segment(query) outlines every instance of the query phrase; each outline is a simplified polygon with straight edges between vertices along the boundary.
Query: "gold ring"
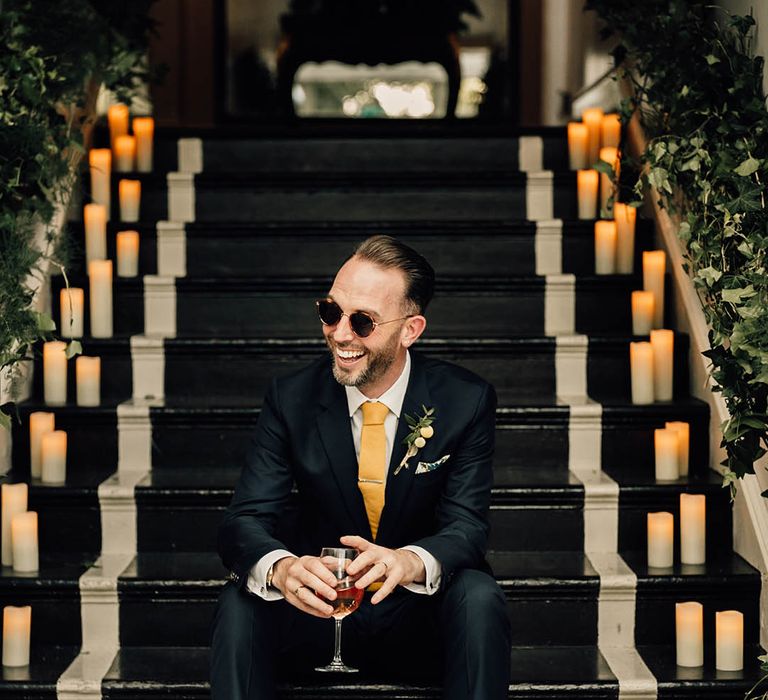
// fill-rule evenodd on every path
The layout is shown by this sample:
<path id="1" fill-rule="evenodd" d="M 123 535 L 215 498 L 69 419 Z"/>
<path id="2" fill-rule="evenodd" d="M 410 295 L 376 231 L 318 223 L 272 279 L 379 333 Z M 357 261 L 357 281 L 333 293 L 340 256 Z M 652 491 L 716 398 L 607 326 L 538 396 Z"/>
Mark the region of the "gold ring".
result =
<path id="1" fill-rule="evenodd" d="M 298 594 L 301 589 L 305 588 L 307 587 L 303 585 L 299 585 L 294 591 L 294 596 L 298 598 Z"/>

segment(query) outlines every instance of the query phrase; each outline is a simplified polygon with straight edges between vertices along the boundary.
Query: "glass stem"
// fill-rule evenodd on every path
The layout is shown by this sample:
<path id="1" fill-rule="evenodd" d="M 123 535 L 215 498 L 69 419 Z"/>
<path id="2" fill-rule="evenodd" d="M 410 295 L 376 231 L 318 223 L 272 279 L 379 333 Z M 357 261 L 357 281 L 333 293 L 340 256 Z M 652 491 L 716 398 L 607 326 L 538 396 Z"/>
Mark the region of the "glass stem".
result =
<path id="1" fill-rule="evenodd" d="M 342 619 L 338 618 L 339 619 L 335 619 L 335 647 L 334 656 L 332 664 L 337 665 L 343 665 L 341 657 L 341 629 Z"/>

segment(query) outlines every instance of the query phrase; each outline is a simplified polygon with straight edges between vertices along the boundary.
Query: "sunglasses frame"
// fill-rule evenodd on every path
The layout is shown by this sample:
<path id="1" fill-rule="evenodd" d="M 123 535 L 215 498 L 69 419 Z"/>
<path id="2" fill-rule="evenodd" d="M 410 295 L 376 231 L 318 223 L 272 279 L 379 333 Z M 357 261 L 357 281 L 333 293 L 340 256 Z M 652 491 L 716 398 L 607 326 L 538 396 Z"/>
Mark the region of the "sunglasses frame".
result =
<path id="1" fill-rule="evenodd" d="M 398 321 L 404 320 L 413 316 L 413 313 L 403 317 L 386 321 L 380 322 L 375 321 L 371 315 L 364 311 L 354 311 L 350 314 L 344 313 L 338 303 L 330 299 L 324 299 L 316 300 L 315 304 L 322 324 L 326 326 L 336 326 L 345 315 L 350 321 L 350 329 L 355 336 L 359 338 L 366 338 L 372 336 L 378 326 L 384 325 Z M 334 323 L 327 323 L 320 314 L 320 303 L 330 303 L 335 305 L 339 310 L 341 314 L 339 320 Z M 369 319 L 372 325 L 372 329 L 370 333 L 366 335 L 361 335 L 355 331 L 351 319 L 354 314 L 361 314 Z"/>

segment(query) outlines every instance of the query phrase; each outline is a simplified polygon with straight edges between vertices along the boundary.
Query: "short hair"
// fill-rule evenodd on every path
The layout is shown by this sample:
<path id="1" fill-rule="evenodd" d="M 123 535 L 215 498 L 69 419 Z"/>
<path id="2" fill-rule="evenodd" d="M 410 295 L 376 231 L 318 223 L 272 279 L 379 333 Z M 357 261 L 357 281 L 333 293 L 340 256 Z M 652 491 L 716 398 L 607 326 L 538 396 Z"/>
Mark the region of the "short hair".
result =
<path id="1" fill-rule="evenodd" d="M 406 301 L 415 308 L 416 313 L 423 314 L 434 294 L 435 276 L 434 270 L 428 261 L 418 252 L 392 236 L 384 235 L 375 235 L 367 239 L 358 245 L 349 259 L 356 257 L 370 262 L 386 269 L 397 269 L 403 272 L 406 282 L 405 295 Z"/>

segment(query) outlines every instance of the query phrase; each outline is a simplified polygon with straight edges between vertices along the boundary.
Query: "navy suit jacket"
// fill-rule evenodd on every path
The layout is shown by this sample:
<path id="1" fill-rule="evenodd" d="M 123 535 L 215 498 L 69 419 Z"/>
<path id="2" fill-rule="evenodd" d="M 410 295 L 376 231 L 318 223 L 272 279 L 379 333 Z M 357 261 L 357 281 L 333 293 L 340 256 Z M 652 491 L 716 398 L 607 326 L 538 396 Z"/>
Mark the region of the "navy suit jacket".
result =
<path id="1" fill-rule="evenodd" d="M 239 483 L 219 531 L 219 552 L 233 579 L 244 585 L 250 569 L 261 557 L 278 548 L 286 548 L 298 555 L 319 555 L 321 547 L 338 546 L 342 535 L 357 535 L 372 540 L 363 500 L 357 484 L 358 469 L 345 391 L 332 375 L 330 356 L 326 356 L 294 374 L 273 380 L 267 393 Z M 385 498 L 376 543 L 391 549 L 414 543 L 432 554 L 442 564 L 442 587 L 448 584 L 455 570 L 470 568 L 489 570 L 484 559 L 489 528 L 488 515 L 493 478 L 492 457 L 494 448 L 496 395 L 492 386 L 469 371 L 446 362 L 430 359 L 411 351 L 412 366 L 387 476 Z M 393 474 L 406 452 L 405 438 L 410 431 L 404 415 L 422 416 L 422 406 L 435 409 L 434 435 L 397 475 Z M 435 462 L 447 454 L 451 457 L 433 471 L 415 474 L 418 462 Z M 293 513 L 293 526 L 285 530 L 281 525 L 287 513 Z"/>

